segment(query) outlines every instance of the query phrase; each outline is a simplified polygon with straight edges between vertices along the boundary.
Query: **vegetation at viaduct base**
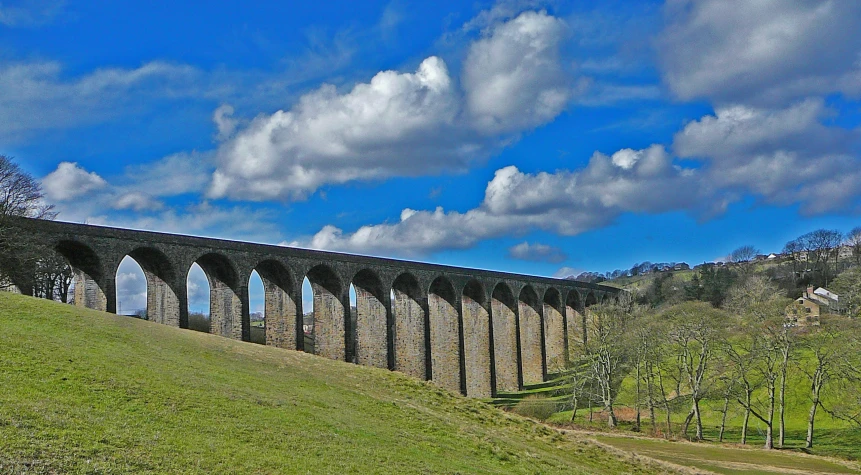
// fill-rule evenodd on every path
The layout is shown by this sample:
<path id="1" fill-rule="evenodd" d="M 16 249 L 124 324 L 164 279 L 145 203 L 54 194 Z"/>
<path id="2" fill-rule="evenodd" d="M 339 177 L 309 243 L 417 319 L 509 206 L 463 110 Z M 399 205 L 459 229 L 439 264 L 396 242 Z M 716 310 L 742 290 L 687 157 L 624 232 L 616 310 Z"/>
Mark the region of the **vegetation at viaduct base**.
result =
<path id="1" fill-rule="evenodd" d="M 33 292 L 35 296 L 69 303 L 69 291 L 73 278 L 72 269 L 63 258 L 50 249 L 33 242 L 28 235 L 17 232 L 7 226 L 9 218 L 22 217 L 44 219 L 53 219 L 57 216 L 53 210 L 53 206 L 45 204 L 41 186 L 37 180 L 22 170 L 10 157 L 0 154 L 0 270 L 0 289 L 11 288 L 14 279 L 24 272 L 34 273 L 30 278 L 34 285 Z"/>
<path id="2" fill-rule="evenodd" d="M 334 361 L 299 352 L 248 343 L 8 293 L 0 294 L 0 473 L 596 473 L 665 473 L 669 469 L 608 451 L 588 441 L 559 432 L 398 373 Z"/>

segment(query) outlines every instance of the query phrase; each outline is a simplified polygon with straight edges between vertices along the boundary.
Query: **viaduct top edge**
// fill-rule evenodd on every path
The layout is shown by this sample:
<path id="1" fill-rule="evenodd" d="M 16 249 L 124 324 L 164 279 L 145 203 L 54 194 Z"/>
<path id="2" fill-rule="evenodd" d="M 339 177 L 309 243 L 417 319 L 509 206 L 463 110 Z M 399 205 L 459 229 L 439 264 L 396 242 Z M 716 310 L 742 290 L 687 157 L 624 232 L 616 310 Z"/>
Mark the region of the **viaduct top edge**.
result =
<path id="1" fill-rule="evenodd" d="M 488 276 L 506 279 L 535 281 L 553 285 L 561 285 L 598 290 L 611 293 L 623 293 L 624 289 L 608 285 L 589 283 L 551 277 L 522 274 L 486 269 L 472 268 L 385 257 L 295 247 L 189 235 L 88 224 L 19 217 L 6 217 L 6 224 L 19 228 L 61 234 L 82 235 L 100 238 L 110 237 L 123 240 L 149 243 L 154 242 L 184 246 L 196 246 L 243 252 L 263 254 L 269 252 L 282 253 L 287 252 L 297 257 L 317 259 L 324 258 L 374 265 L 413 267 L 443 272 L 464 274 L 477 273 Z"/>

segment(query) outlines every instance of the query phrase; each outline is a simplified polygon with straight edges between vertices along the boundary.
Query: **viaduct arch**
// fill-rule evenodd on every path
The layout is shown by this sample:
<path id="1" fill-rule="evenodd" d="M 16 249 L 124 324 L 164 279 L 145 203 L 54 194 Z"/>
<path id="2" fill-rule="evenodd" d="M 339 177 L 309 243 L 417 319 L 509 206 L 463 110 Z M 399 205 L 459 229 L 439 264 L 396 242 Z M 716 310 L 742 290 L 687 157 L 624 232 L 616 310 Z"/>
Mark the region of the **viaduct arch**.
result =
<path id="1" fill-rule="evenodd" d="M 265 344 L 281 348 L 312 351 L 322 357 L 402 372 L 471 397 L 489 397 L 541 381 L 565 364 L 570 350 L 584 343 L 585 307 L 618 298 L 619 288 L 574 281 L 322 251 L 97 226 L 20 218 L 9 220 L 13 232 L 25 233 L 35 242 L 46 245 L 65 257 L 75 272 L 75 305 L 116 313 L 116 270 L 125 255 L 136 260 L 147 280 L 147 311 L 150 321 L 181 328 L 188 328 L 187 275 L 194 262 L 204 270 L 210 285 L 210 332 L 227 338 L 250 341 L 248 281 L 255 270 L 263 281 L 265 300 Z M 304 349 L 301 288 L 306 276 L 313 289 L 315 349 Z M 19 276 L 13 284 L 24 293 L 32 293 L 33 283 Z M 356 319 L 350 320 L 350 285 L 356 292 Z"/>

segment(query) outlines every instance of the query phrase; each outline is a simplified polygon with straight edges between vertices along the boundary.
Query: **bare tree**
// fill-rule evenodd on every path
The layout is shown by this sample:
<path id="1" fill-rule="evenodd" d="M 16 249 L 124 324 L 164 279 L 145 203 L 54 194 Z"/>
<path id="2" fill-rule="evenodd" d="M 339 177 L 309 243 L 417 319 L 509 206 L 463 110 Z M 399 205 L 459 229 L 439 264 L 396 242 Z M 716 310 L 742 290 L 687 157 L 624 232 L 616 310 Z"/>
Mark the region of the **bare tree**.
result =
<path id="1" fill-rule="evenodd" d="M 591 408 L 592 399 L 588 397 L 591 393 L 586 386 L 590 383 L 590 369 L 586 364 L 586 359 L 580 359 L 572 364 L 569 368 L 567 374 L 567 382 L 571 392 L 571 400 L 573 408 L 571 419 L 572 422 L 575 421 L 581 400 L 585 397 Z"/>
<path id="2" fill-rule="evenodd" d="M 52 250 L 47 248 L 37 247 L 37 255 L 35 263 L 34 288 L 34 296 L 52 300 L 56 300 L 65 303 L 69 303 L 69 292 L 74 276 L 73 271 L 64 258 Z"/>
<path id="3" fill-rule="evenodd" d="M 744 245 L 732 251 L 729 257 L 730 257 L 731 262 L 748 262 L 754 259 L 760 252 L 758 249 L 751 245 Z"/>
<path id="4" fill-rule="evenodd" d="M 721 423 L 719 427 L 718 441 L 723 443 L 728 415 L 731 400 L 736 391 L 737 381 L 734 374 L 722 372 L 718 380 L 720 388 L 719 392 L 722 396 L 723 402 L 722 406 L 719 410 L 721 413 Z"/>
<path id="5" fill-rule="evenodd" d="M 696 440 L 703 440 L 703 427 L 700 403 L 707 393 L 709 381 L 715 378 L 708 378 L 713 355 L 718 342 L 724 339 L 727 319 L 725 313 L 704 302 L 687 302 L 668 309 L 661 314 L 668 327 L 668 336 L 679 367 L 679 373 L 682 374 L 691 400 L 691 408 L 681 431 L 686 434 L 692 417 L 696 424 Z"/>
<path id="6" fill-rule="evenodd" d="M 757 352 L 759 348 L 757 344 L 758 334 L 754 332 L 750 325 L 746 325 L 742 319 L 735 319 L 736 333 L 732 341 L 726 340 L 721 343 L 722 352 L 727 363 L 727 373 L 735 383 L 732 388 L 736 399 L 744 409 L 741 438 L 741 444 L 746 444 L 748 430 L 753 402 L 753 395 L 761 386 L 761 382 L 755 378 L 754 366 L 757 359 Z"/>
<path id="7" fill-rule="evenodd" d="M 813 264 L 813 270 L 821 272 L 826 286 L 831 276 L 829 264 L 830 257 L 834 255 L 836 260 L 837 251 L 843 239 L 842 233 L 837 230 L 818 229 L 800 236 L 798 240 L 808 257 L 808 261 Z"/>
<path id="8" fill-rule="evenodd" d="M 840 310 L 844 313 L 852 317 L 857 317 L 861 316 L 861 266 L 856 266 L 844 271 L 834 279 L 831 285 L 831 290 L 838 294 Z"/>
<path id="9" fill-rule="evenodd" d="M 777 325 L 768 325 L 767 330 L 769 341 L 774 348 L 779 351 L 780 358 L 778 367 L 779 371 L 779 408 L 778 412 L 779 422 L 779 436 L 778 441 L 779 447 L 783 448 L 785 440 L 786 387 L 789 365 L 796 352 L 797 337 L 798 333 L 796 328 L 789 325 L 786 321 L 784 315 L 780 315 L 779 320 L 783 320 L 781 324 Z"/>
<path id="10" fill-rule="evenodd" d="M 635 430 L 640 431 L 641 419 L 640 415 L 642 403 L 646 405 L 653 433 L 657 433 L 656 407 L 660 404 L 666 408 L 666 398 L 659 381 L 662 376 L 661 366 L 666 359 L 666 328 L 655 314 L 642 313 L 632 331 L 632 341 L 634 348 L 635 360 L 636 392 L 635 407 L 636 413 Z"/>
<path id="11" fill-rule="evenodd" d="M 13 162 L 11 158 L 0 154 L 0 221 L 8 217 L 18 216 L 38 218 L 54 218 L 53 207 L 44 203 L 40 184 L 32 176 L 21 170 L 19 166 Z"/>
<path id="12" fill-rule="evenodd" d="M 808 418 L 806 444 L 807 448 L 813 448 L 815 417 L 818 409 L 823 403 L 823 393 L 834 379 L 851 372 L 850 358 L 854 355 L 850 344 L 847 349 L 847 341 L 853 341 L 848 333 L 859 330 L 853 321 L 842 318 L 824 320 L 821 326 L 807 328 L 802 343 L 805 349 L 811 354 L 812 358 L 808 358 L 807 364 L 801 365 L 802 370 L 807 376 L 810 382 L 810 395 L 811 405 Z"/>
<path id="13" fill-rule="evenodd" d="M 803 247 L 801 243 L 797 238 L 786 243 L 783 249 L 782 253 L 789 258 L 792 265 L 793 274 L 797 276 L 798 270 L 798 259 L 800 255 L 803 250 Z"/>
<path id="14" fill-rule="evenodd" d="M 32 269 L 43 250 L 37 247 L 25 237 L 9 231 L 8 220 L 15 217 L 26 217 L 46 219 L 52 219 L 56 216 L 52 206 L 45 204 L 39 182 L 25 172 L 9 157 L 0 154 L 0 270 L 0 287 L 8 287 L 13 285 L 13 276 L 26 274 L 32 280 Z"/>
<path id="15" fill-rule="evenodd" d="M 841 334 L 838 342 L 841 353 L 839 357 L 839 377 L 830 379 L 830 382 L 839 388 L 840 397 L 831 400 L 828 408 L 820 402 L 820 407 L 834 417 L 852 423 L 861 429 L 861 322 L 855 319 L 849 320 L 839 320 L 844 330 Z"/>
<path id="16" fill-rule="evenodd" d="M 846 236 L 845 245 L 850 246 L 852 250 L 853 258 L 856 264 L 861 265 L 861 226 L 852 229 Z"/>
<path id="17" fill-rule="evenodd" d="M 788 299 L 776 298 L 760 298 L 749 300 L 743 308 L 743 317 L 750 326 L 751 345 L 748 364 L 750 369 L 759 376 L 766 391 L 766 400 L 763 402 L 740 398 L 736 399 L 748 412 L 766 425 L 766 435 L 765 448 L 770 449 L 774 448 L 774 426 L 775 412 L 779 413 L 779 427 L 782 435 L 784 429 L 783 416 L 785 409 L 785 387 L 789 362 L 795 348 L 795 337 L 796 329 L 786 324 L 786 308 L 792 301 Z"/>
<path id="18" fill-rule="evenodd" d="M 737 282 L 729 290 L 725 306 L 728 310 L 736 315 L 742 315 L 751 308 L 759 304 L 779 298 L 780 292 L 776 285 L 767 277 L 759 275 L 751 275 Z"/>
<path id="19" fill-rule="evenodd" d="M 594 306 L 590 308 L 591 315 L 586 328 L 589 344 L 581 364 L 588 369 L 593 384 L 589 385 L 595 391 L 591 398 L 601 403 L 607 415 L 607 423 L 609 427 L 615 427 L 617 423 L 614 407 L 621 383 L 631 363 L 634 352 L 630 329 L 633 316 L 629 308 L 613 304 Z"/>

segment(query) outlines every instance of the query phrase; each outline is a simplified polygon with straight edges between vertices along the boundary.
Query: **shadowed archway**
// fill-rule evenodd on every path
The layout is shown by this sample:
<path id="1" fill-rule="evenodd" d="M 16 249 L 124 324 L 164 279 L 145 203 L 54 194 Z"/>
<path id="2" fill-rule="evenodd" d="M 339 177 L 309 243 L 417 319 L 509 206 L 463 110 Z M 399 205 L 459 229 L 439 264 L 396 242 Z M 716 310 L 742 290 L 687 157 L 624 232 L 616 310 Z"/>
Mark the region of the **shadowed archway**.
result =
<path id="1" fill-rule="evenodd" d="M 297 299 L 294 294 L 295 283 L 288 269 L 278 261 L 272 260 L 264 260 L 254 267 L 263 284 L 264 294 L 264 319 L 265 345 L 294 350 L 299 348 L 298 341 L 302 330 L 297 309 Z"/>
<path id="2" fill-rule="evenodd" d="M 412 274 L 404 273 L 397 277 L 393 283 L 392 290 L 394 295 L 393 312 L 394 321 L 393 330 L 394 370 L 422 379 L 428 379 L 427 327 L 424 308 L 426 303 L 417 280 Z"/>
<path id="3" fill-rule="evenodd" d="M 574 360 L 585 348 L 586 335 L 585 331 L 585 316 L 583 304 L 580 294 L 575 290 L 569 290 L 566 301 L 565 308 L 566 325 L 568 356 L 569 360 Z"/>
<path id="4" fill-rule="evenodd" d="M 373 271 L 365 269 L 358 272 L 353 279 L 352 283 L 355 290 L 356 300 L 356 363 L 363 365 L 387 369 L 389 365 L 388 352 L 388 331 L 389 323 L 388 298 L 384 293 L 380 278 Z"/>
<path id="5" fill-rule="evenodd" d="M 56 245 L 55 250 L 69 262 L 74 274 L 74 298 L 75 306 L 116 313 L 116 304 L 115 293 L 108 288 L 101 261 L 95 252 L 90 247 L 75 241 L 63 240 Z"/>
<path id="6" fill-rule="evenodd" d="M 545 373 L 544 369 L 543 344 L 543 332 L 540 306 L 537 294 L 531 286 L 526 286 L 520 291 L 519 302 L 519 329 L 521 356 L 522 376 L 522 384 L 534 384 L 543 382 Z"/>
<path id="7" fill-rule="evenodd" d="M 520 355 L 518 338 L 516 309 L 517 303 L 509 287 L 504 283 L 498 283 L 492 292 L 491 305 L 491 312 L 493 343 L 494 362 L 496 381 L 495 392 L 511 392 L 518 391 L 521 386 L 520 363 Z"/>
<path id="8" fill-rule="evenodd" d="M 555 288 L 549 288 L 545 293 L 543 301 L 545 345 L 546 360 L 545 361 L 547 373 L 562 371 L 566 366 L 567 361 L 566 352 L 567 343 L 565 336 L 565 320 L 563 314 L 561 295 Z"/>
<path id="9" fill-rule="evenodd" d="M 491 334 L 490 327 L 490 315 L 487 308 L 487 300 L 483 286 L 476 280 L 471 280 L 465 286 L 462 293 L 462 310 L 464 353 L 464 376 L 467 395 L 471 397 L 485 398 L 493 396 L 493 376 Z"/>
<path id="10" fill-rule="evenodd" d="M 450 281 L 444 277 L 438 277 L 431 284 L 428 294 L 428 303 L 430 327 L 430 336 L 432 380 L 438 385 L 454 392 L 462 392 L 460 337 L 460 322 L 455 291 Z"/>
<path id="11" fill-rule="evenodd" d="M 347 362 L 347 340 L 350 334 L 346 309 L 342 301 L 343 285 L 335 272 L 326 265 L 318 265 L 306 273 L 313 292 L 314 336 L 314 354 L 328 358 Z"/>
<path id="12" fill-rule="evenodd" d="M 210 333 L 239 340 L 250 341 L 250 323 L 247 305 L 247 282 L 241 283 L 238 274 L 228 258 L 220 254 L 214 253 L 208 253 L 198 258 L 196 262 L 205 273 L 210 287 Z"/>

